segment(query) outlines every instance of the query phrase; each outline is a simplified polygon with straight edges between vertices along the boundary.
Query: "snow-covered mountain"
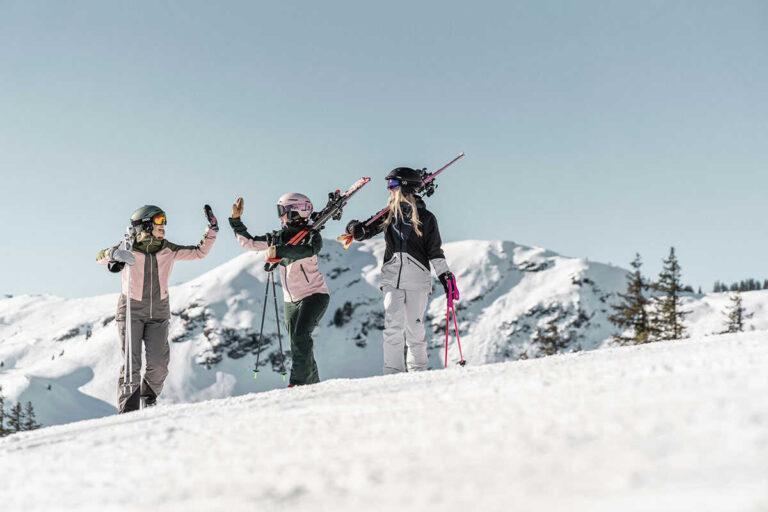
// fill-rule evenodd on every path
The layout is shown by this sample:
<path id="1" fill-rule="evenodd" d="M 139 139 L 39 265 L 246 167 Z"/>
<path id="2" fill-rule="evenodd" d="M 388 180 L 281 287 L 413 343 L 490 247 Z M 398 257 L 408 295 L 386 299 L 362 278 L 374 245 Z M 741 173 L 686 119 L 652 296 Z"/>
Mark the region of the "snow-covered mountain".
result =
<path id="1" fill-rule="evenodd" d="M 463 298 L 458 305 L 464 355 L 471 366 L 540 355 L 534 340 L 537 329 L 553 324 L 566 342 L 564 351 L 590 350 L 606 345 L 613 330 L 607 319 L 616 292 L 624 290 L 626 271 L 618 267 L 558 255 L 547 250 L 498 241 L 465 241 L 445 244 L 447 258 L 458 279 Z M 117 294 L 81 299 L 65 299 L 49 296 L 23 296 L 0 299 L 0 384 L 9 400 L 33 401 L 41 422 L 48 425 L 113 414 L 116 380 L 121 358 L 114 316 Z M 261 254 L 246 253 L 187 283 L 171 288 L 172 317 L 170 336 L 172 341 L 170 374 L 161 398 L 164 403 L 193 402 L 285 386 L 279 373 L 278 341 L 272 301 L 268 303 L 259 377 L 254 381 L 253 372 L 266 279 Z M 316 353 L 322 379 L 371 376 L 381 374 L 382 299 L 377 284 L 384 247 L 380 240 L 355 245 L 347 252 L 335 241 L 327 240 L 320 260 L 332 292 L 331 304 L 316 335 Z M 702 336 L 720 331 L 727 295 L 716 294 L 686 299 L 693 314 L 688 318 L 691 334 Z M 427 311 L 431 335 L 430 366 L 442 368 L 446 303 L 438 282 Z M 744 305 L 755 314 L 749 321 L 758 329 L 768 329 L 768 292 L 753 292 L 744 294 Z M 451 336 L 450 355 L 452 362 L 459 360 L 455 340 Z M 117 277 L 105 272 L 104 279 L 114 279 L 117 289 Z M 289 340 L 283 335 L 283 348 L 289 350 Z M 280 312 L 282 298 L 278 288 Z"/>
<path id="2" fill-rule="evenodd" d="M 0 494 L 3 511 L 134 511 L 159 510 L 207 511 L 296 510 L 331 511 L 454 511 L 639 512 L 764 512 L 768 506 L 768 348 L 763 331 L 561 355 L 538 359 L 363 379 L 336 379 L 303 388 L 285 389 L 193 404 L 163 405 L 139 412 L 14 434 L 0 440 Z"/>

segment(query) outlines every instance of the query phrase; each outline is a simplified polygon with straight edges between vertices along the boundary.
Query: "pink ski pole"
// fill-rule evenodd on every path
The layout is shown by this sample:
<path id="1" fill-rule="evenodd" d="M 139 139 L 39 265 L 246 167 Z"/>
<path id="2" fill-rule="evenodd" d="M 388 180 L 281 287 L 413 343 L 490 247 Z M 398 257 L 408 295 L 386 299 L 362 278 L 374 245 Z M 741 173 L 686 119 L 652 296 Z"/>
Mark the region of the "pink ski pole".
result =
<path id="1" fill-rule="evenodd" d="M 456 310 L 454 300 L 458 301 L 460 297 L 458 289 L 455 285 L 455 279 L 447 280 L 448 295 L 447 296 L 446 323 L 445 338 L 445 346 L 444 367 L 448 367 L 448 356 L 449 334 L 450 317 L 453 316 L 454 330 L 457 340 L 457 344 L 460 356 L 459 365 L 463 367 L 466 363 L 463 356 L 460 337 L 457 320 Z"/>

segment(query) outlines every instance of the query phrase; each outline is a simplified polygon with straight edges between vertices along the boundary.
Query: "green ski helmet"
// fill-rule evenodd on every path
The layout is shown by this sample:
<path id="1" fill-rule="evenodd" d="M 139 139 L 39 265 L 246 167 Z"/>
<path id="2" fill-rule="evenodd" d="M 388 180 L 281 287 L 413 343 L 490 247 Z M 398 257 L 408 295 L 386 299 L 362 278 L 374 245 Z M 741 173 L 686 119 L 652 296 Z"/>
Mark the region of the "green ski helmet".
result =
<path id="1" fill-rule="evenodd" d="M 162 209 L 157 206 L 151 205 L 145 205 L 133 212 L 130 219 L 131 221 L 131 225 L 138 231 L 144 231 L 151 232 L 154 225 L 165 225 L 167 222 L 166 214 Z"/>

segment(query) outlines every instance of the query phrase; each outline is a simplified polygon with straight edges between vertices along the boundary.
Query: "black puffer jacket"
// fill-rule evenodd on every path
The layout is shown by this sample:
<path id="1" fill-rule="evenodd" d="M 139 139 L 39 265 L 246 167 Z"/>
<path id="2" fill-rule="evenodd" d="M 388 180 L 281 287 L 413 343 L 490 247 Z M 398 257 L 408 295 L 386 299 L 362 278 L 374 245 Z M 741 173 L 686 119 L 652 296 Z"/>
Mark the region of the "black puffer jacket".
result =
<path id="1" fill-rule="evenodd" d="M 448 271 L 442 246 L 441 238 L 436 218 L 431 212 L 427 210 L 424 202 L 419 196 L 415 196 L 419 218 L 421 225 L 422 237 L 417 234 L 410 222 L 410 205 L 406 203 L 400 203 L 405 218 L 394 221 L 384 230 L 384 216 L 372 225 L 364 227 L 363 236 L 357 238 L 362 240 L 371 238 L 384 231 L 386 244 L 384 259 L 384 266 L 401 257 L 404 253 L 420 264 L 429 277 L 430 262 L 437 275 Z M 397 278 L 396 287 L 400 288 L 402 279 Z"/>

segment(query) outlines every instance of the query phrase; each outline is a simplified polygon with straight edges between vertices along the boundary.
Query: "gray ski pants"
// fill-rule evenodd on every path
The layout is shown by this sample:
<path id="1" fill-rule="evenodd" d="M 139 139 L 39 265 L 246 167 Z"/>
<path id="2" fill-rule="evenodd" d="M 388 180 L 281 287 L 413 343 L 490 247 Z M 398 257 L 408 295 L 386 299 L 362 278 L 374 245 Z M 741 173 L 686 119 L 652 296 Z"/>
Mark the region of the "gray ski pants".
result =
<path id="1" fill-rule="evenodd" d="M 142 358 L 142 346 L 144 347 L 146 363 L 143 386 L 151 389 L 141 389 L 141 395 L 154 393 L 155 396 L 160 394 L 165 380 L 168 374 L 168 367 L 170 356 L 168 337 L 169 320 L 132 319 L 132 363 L 133 385 L 129 391 L 122 385 L 125 381 L 125 321 L 117 321 L 120 336 L 121 350 L 123 358 L 118 385 L 118 411 L 124 412 L 128 401 L 136 392 L 142 384 L 141 370 Z M 132 403 L 128 408 L 133 409 Z M 134 400 L 138 400 L 137 395 Z"/>
<path id="2" fill-rule="evenodd" d="M 385 374 L 402 372 L 406 370 L 405 350 L 407 346 L 407 365 L 408 371 L 419 371 L 426 370 L 428 361 L 424 322 L 424 316 L 429 295 L 431 290 L 404 290 L 384 285 L 382 289 L 384 296 L 385 324 L 383 335 L 384 341 L 383 345 L 384 369 Z"/>

